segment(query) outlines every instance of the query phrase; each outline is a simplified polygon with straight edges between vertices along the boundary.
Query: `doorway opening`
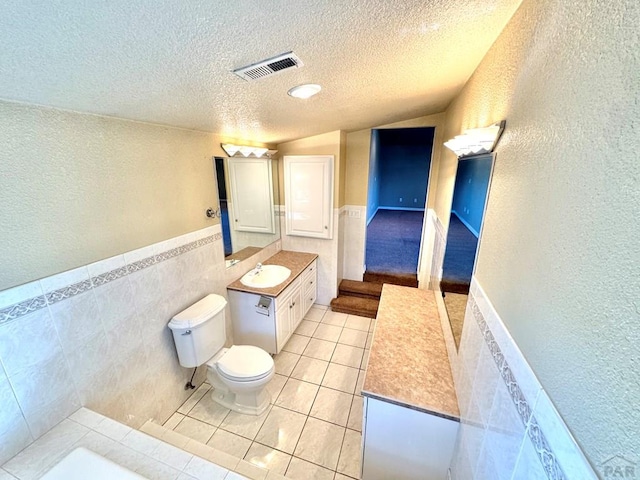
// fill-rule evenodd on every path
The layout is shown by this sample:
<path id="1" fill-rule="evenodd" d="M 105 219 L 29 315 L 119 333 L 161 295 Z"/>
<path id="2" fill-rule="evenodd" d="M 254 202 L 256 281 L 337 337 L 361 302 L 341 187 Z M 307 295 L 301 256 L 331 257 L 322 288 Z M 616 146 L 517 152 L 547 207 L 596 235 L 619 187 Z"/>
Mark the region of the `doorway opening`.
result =
<path id="1" fill-rule="evenodd" d="M 418 287 L 417 274 L 422 231 L 426 204 L 435 127 L 420 127 L 418 128 L 372 129 L 367 209 L 367 220 L 364 281 L 380 283 L 390 283 Z"/>

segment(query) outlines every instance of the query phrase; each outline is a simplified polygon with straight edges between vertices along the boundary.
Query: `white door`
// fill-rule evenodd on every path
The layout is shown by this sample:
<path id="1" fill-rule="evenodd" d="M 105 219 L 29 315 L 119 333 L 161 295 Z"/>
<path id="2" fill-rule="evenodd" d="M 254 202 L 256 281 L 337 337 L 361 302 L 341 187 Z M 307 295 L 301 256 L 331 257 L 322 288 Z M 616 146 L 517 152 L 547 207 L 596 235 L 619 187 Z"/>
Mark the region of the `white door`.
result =
<path id="1" fill-rule="evenodd" d="M 284 156 L 285 182 L 286 233 L 290 235 L 332 239 L 333 215 L 333 172 L 334 156 Z"/>
<path id="2" fill-rule="evenodd" d="M 275 223 L 273 205 L 272 168 L 270 159 L 238 158 L 228 158 L 231 197 L 232 203 L 230 210 L 230 223 L 235 230 L 248 232 L 275 233 Z"/>

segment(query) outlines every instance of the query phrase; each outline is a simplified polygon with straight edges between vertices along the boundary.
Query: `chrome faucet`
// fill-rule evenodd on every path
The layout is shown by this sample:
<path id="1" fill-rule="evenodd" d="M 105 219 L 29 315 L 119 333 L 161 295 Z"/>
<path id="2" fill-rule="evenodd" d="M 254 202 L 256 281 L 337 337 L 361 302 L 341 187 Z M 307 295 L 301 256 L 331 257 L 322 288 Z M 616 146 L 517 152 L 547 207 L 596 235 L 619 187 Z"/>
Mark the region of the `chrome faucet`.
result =
<path id="1" fill-rule="evenodd" d="M 263 265 L 259 262 L 258 262 L 255 268 L 256 272 L 254 273 L 257 274 L 261 272 Z"/>

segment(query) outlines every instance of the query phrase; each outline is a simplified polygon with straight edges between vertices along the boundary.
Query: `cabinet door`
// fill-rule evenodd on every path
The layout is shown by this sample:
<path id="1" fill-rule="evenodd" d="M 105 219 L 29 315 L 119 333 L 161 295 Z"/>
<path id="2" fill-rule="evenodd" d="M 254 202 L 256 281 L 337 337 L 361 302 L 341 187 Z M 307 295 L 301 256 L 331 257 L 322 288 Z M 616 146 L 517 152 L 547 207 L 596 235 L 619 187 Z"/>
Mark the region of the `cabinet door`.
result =
<path id="1" fill-rule="evenodd" d="M 294 292 L 291 298 L 291 313 L 290 317 L 291 327 L 291 332 L 293 333 L 299 324 L 305 312 L 302 311 L 304 306 L 300 285 Z"/>
<path id="2" fill-rule="evenodd" d="M 333 215 L 333 172 L 334 156 L 284 156 L 285 184 L 286 233 L 290 235 L 332 239 Z"/>
<path id="3" fill-rule="evenodd" d="M 276 315 L 276 345 L 277 353 L 279 353 L 288 340 L 292 332 L 291 327 L 291 322 L 290 318 L 291 314 L 291 301 L 289 296 L 281 302 L 276 310 L 275 317 Z"/>
<path id="4" fill-rule="evenodd" d="M 273 204 L 272 171 L 271 160 L 255 158 L 228 158 L 231 197 L 232 201 L 230 211 L 230 223 L 233 229 L 239 231 L 275 234 L 275 224 Z"/>

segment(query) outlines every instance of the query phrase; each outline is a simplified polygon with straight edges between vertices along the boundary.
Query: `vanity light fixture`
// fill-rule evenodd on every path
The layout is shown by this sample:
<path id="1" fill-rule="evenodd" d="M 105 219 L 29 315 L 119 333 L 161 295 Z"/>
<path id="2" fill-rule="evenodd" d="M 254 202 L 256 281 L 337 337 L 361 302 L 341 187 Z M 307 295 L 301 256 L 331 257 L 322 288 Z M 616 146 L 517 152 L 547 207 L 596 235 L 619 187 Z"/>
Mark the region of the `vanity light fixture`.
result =
<path id="1" fill-rule="evenodd" d="M 320 92 L 322 87 L 317 84 L 304 84 L 292 88 L 288 91 L 288 95 L 297 98 L 303 99 L 307 99 L 315 95 Z"/>
<path id="2" fill-rule="evenodd" d="M 270 157 L 276 153 L 277 153 L 277 150 L 271 150 L 267 148 L 263 147 L 257 147 L 224 143 L 220 145 L 225 152 L 226 152 L 229 157 L 239 156 L 244 157 L 248 157 L 252 156 L 256 158 L 260 158 L 264 156 Z"/>
<path id="3" fill-rule="evenodd" d="M 499 140 L 505 128 L 506 120 L 502 121 L 487 127 L 471 129 L 466 130 L 463 135 L 459 135 L 443 144 L 455 153 L 460 158 L 476 155 L 486 154 L 492 152 Z"/>

